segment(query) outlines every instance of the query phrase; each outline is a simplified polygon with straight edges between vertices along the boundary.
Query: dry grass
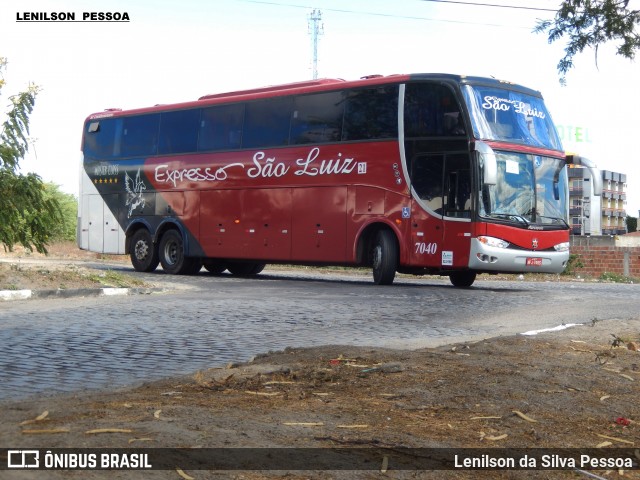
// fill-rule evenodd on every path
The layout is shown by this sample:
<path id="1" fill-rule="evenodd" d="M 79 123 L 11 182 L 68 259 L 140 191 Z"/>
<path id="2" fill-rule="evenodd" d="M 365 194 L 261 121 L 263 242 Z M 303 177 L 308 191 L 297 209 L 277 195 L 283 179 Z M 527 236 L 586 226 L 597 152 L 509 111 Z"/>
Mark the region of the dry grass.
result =
<path id="1" fill-rule="evenodd" d="M 71 242 L 64 242 L 51 245 L 46 255 L 16 247 L 13 252 L 0 252 L 0 290 L 20 290 L 27 289 L 40 290 L 113 287 L 132 287 L 145 286 L 143 282 L 125 273 L 117 272 L 108 268 L 109 264 L 127 264 L 128 256 L 106 255 L 83 251 Z M 84 262 L 93 262 L 104 263 L 98 268 L 92 268 Z"/>
<path id="2" fill-rule="evenodd" d="M 52 244 L 47 247 L 48 253 L 42 254 L 35 251 L 29 251 L 20 246 L 15 246 L 12 252 L 0 250 L 0 260 L 11 258 L 24 258 L 35 259 L 39 258 L 62 259 L 76 259 L 81 260 L 85 259 L 94 260 L 104 260 L 128 263 L 128 257 L 123 255 L 109 255 L 87 251 L 79 249 L 75 242 L 65 241 Z"/>

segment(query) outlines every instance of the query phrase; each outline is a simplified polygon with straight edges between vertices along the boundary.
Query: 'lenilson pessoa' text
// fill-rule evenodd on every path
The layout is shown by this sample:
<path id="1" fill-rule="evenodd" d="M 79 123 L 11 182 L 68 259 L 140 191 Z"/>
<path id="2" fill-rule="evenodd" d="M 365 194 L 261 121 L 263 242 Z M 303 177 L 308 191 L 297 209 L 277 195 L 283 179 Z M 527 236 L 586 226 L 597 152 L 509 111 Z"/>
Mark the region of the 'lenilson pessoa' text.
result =
<path id="1" fill-rule="evenodd" d="M 130 21 L 130 15 L 126 12 L 82 12 L 81 18 L 76 16 L 76 12 L 16 12 L 16 22 L 27 22 L 31 21 L 36 22 L 69 22 L 78 21 L 89 22 L 93 21 L 102 22 L 126 22 Z"/>
<path id="2" fill-rule="evenodd" d="M 618 457 L 594 457 L 584 454 L 577 457 L 565 457 L 558 455 L 543 455 L 539 458 L 531 456 L 525 455 L 519 458 L 505 457 L 486 455 L 481 455 L 477 457 L 468 457 L 457 455 L 454 456 L 454 468 L 485 469 L 517 468 L 528 469 L 554 469 L 577 468 L 587 469 L 616 468 L 630 469 L 634 467 L 634 462 L 632 458 Z"/>

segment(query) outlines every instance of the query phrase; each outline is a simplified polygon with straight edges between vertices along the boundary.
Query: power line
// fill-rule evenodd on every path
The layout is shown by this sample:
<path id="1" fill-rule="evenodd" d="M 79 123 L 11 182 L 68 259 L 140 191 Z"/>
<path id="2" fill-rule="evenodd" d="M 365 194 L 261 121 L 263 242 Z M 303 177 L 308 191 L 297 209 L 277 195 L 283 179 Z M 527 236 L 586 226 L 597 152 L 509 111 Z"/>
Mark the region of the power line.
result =
<path id="1" fill-rule="evenodd" d="M 425 17 L 373 12 L 344 9 L 331 8 L 323 7 L 323 11 L 352 14 L 412 20 L 460 24 L 469 25 L 479 25 L 495 27 L 506 27 L 518 29 L 526 29 L 531 30 L 531 27 L 525 26 L 507 25 L 496 23 L 471 22 L 458 20 L 440 19 Z M 283 7 L 298 8 L 309 10 L 310 7 L 306 5 L 293 4 L 275 1 L 259 0 L 238 0 L 243 2 Z M 469 3 L 469 5 L 478 5 L 480 4 Z M 440 1 L 438 0 L 425 0 L 428 1 Z M 554 12 L 557 10 L 548 10 Z"/>
<path id="2" fill-rule="evenodd" d="M 431 2 L 442 3 L 459 4 L 472 6 L 493 7 L 504 8 L 517 9 L 539 11 L 552 12 L 556 12 L 558 9 L 551 9 L 530 7 L 520 6 L 506 5 L 479 3 L 468 2 L 451 0 L 420 0 L 423 1 L 429 1 Z"/>

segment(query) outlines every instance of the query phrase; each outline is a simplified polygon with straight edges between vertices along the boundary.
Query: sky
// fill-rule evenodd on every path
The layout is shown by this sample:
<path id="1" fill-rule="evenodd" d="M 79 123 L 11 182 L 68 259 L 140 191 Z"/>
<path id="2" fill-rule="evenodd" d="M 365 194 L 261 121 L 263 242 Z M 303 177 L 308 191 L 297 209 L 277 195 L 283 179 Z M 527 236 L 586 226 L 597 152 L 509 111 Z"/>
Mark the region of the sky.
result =
<path id="1" fill-rule="evenodd" d="M 565 46 L 561 43 L 549 44 L 545 35 L 532 33 L 537 19 L 553 18 L 560 0 L 538 0 L 526 3 L 513 0 L 461 0 L 465 4 L 415 0 L 131 0 L 1 0 L 0 5 L 0 56 L 9 59 L 4 78 L 7 84 L 0 94 L 0 115 L 8 110 L 9 97 L 33 83 L 41 88 L 31 120 L 31 148 L 21 165 L 23 172 L 37 172 L 45 181 L 56 183 L 66 192 L 78 195 L 81 128 L 87 115 L 112 107 L 124 109 L 193 100 L 206 94 L 312 79 L 312 41 L 308 22 L 312 10 L 320 10 L 323 26 L 317 49 L 318 77 L 356 79 L 369 74 L 446 73 L 496 77 L 541 91 L 562 137 L 565 150 L 590 158 L 599 168 L 627 174 L 627 214 L 637 216 L 640 209 L 640 157 L 636 141 L 640 131 L 640 64 L 615 55 L 615 45 L 605 45 L 596 52 L 587 51 L 575 58 L 575 67 L 567 74 L 567 86 L 561 86 L 556 68 Z M 85 12 L 128 12 L 129 23 L 68 23 L 16 22 L 21 12 L 75 12 L 77 20 Z M 543 10 L 494 7 L 485 4 L 531 7 Z M 640 0 L 630 0 L 629 8 L 640 9 Z"/>

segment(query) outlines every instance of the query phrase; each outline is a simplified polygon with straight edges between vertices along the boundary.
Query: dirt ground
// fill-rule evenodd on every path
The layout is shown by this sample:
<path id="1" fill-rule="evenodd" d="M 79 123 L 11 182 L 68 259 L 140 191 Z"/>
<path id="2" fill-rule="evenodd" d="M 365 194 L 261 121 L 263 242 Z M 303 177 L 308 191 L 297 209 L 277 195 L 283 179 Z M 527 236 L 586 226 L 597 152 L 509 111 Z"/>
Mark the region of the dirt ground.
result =
<path id="1" fill-rule="evenodd" d="M 306 349 L 292 348 L 259 356 L 249 363 L 218 368 L 129 388 L 0 403 L 0 445 L 12 448 L 110 447 L 290 447 L 313 448 L 337 447 L 422 448 L 638 448 L 640 444 L 640 315 L 630 311 L 630 318 L 605 321 L 532 336 L 504 337 L 431 349 L 408 351 L 342 346 L 322 346 Z M 184 469 L 117 476 L 110 472 L 48 472 L 49 478 L 229 478 L 251 480 L 269 478 L 589 478 L 578 471 L 535 471 L 341 472 L 218 472 L 194 471 Z M 640 470 L 596 470 L 597 478 L 640 478 Z M 43 478 L 37 472 L 0 472 L 17 474 L 6 478 Z"/>
<path id="2" fill-rule="evenodd" d="M 640 444 L 640 403 L 638 399 L 640 376 L 640 353 L 634 350 L 640 337 L 640 319 L 602 322 L 546 334 L 500 338 L 433 349 L 402 351 L 335 346 L 287 350 L 263 355 L 248 363 L 201 371 L 188 377 L 174 378 L 115 391 L 93 392 L 1 404 L 0 444 L 24 448 L 91 447 L 410 447 L 635 448 Z M 274 473 L 231 473 L 227 478 L 277 478 Z M 486 472 L 486 478 L 532 478 L 533 471 L 521 477 L 512 472 Z M 574 472 L 541 472 L 540 478 L 575 478 Z M 306 473 L 286 478 L 328 478 L 325 473 Z M 600 472 L 603 478 L 619 478 L 620 471 Z M 640 471 L 624 471 L 625 478 L 640 478 Z M 194 478 L 207 478 L 200 472 L 185 472 Z M 462 473 L 447 472 L 447 476 L 463 477 Z M 166 478 L 180 478 L 171 471 Z M 106 473 L 91 472 L 102 479 Z M 102 428 L 104 433 L 88 433 Z"/>
<path id="3" fill-rule="evenodd" d="M 97 270 L 89 267 L 85 262 L 112 264 L 125 264 L 128 260 L 127 256 L 104 255 L 79 250 L 72 242 L 50 245 L 48 256 L 34 252 L 29 252 L 18 246 L 13 252 L 0 251 L 0 290 L 21 290 L 25 289 L 46 290 L 115 287 L 140 287 L 146 285 L 135 278 L 107 269 Z"/>

